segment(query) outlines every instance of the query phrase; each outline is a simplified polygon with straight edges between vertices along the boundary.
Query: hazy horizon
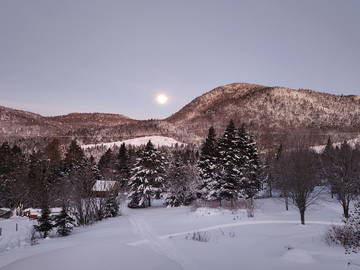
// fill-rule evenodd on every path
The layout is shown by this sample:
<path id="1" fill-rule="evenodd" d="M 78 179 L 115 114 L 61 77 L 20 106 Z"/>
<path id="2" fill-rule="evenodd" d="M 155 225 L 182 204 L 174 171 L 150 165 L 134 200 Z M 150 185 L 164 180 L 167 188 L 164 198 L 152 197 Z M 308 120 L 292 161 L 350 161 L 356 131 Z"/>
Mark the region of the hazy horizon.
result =
<path id="1" fill-rule="evenodd" d="M 236 82 L 254 83 L 269 86 L 279 86 L 297 89 L 301 88 L 334 94 L 359 95 L 360 45 L 359 17 L 360 1 L 298 1 L 294 0 L 254 1 L 145 1 L 94 1 L 16 0 L 8 1 L 0 1 L 0 105 L 29 111 L 43 115 L 59 115 L 74 112 L 96 112 L 121 114 L 135 119 L 164 118 L 170 116 L 196 97 L 219 86 Z M 155 95 L 163 93 L 169 96 L 169 102 L 163 106 L 155 103 Z"/>

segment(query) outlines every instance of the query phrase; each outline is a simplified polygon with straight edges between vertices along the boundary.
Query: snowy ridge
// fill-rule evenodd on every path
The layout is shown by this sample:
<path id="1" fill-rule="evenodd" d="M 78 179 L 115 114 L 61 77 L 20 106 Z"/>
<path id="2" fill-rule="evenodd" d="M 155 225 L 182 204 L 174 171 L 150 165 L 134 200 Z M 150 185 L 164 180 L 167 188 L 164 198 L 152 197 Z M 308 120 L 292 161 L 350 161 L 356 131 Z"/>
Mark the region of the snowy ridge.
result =
<path id="1" fill-rule="evenodd" d="M 359 138 L 351 139 L 352 140 L 347 140 L 347 142 L 351 147 L 356 148 L 354 147 L 360 143 L 360 136 Z M 327 145 L 321 145 L 317 146 L 313 146 L 312 149 L 317 153 L 321 153 L 325 150 L 326 146 Z M 344 142 L 336 142 L 338 143 L 333 143 L 333 147 L 339 147 Z"/>
<path id="2" fill-rule="evenodd" d="M 146 137 L 142 137 L 121 141 L 112 142 L 106 143 L 94 144 L 82 145 L 82 149 L 87 149 L 97 147 L 99 146 L 109 148 L 116 146 L 120 146 L 121 144 L 125 143 L 125 145 L 140 146 L 145 145 L 147 144 L 149 140 L 153 143 L 155 147 L 167 146 L 168 147 L 173 147 L 177 144 L 180 145 L 184 145 L 184 143 L 182 143 L 174 139 L 169 137 L 159 136 L 144 136 Z"/>

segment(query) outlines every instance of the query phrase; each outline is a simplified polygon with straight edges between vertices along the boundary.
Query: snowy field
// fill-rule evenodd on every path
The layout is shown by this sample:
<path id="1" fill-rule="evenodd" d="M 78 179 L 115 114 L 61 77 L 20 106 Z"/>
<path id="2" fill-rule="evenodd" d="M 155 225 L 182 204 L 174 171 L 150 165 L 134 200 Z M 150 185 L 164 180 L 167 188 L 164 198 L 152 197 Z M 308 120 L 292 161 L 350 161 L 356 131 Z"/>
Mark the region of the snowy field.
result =
<path id="1" fill-rule="evenodd" d="M 181 145 L 183 145 L 183 143 L 179 142 L 173 138 L 161 136 L 144 136 L 146 137 L 141 137 L 127 140 L 114 142 L 106 143 L 94 144 L 82 145 L 81 147 L 84 149 L 93 148 L 99 146 L 110 148 L 115 146 L 119 146 L 124 143 L 126 145 L 139 146 L 146 145 L 150 139 L 151 141 L 155 147 L 159 147 L 163 146 L 172 147 L 176 145 L 176 144 Z"/>
<path id="2" fill-rule="evenodd" d="M 149 209 L 132 209 L 122 208 L 123 215 L 83 228 L 77 228 L 70 237 L 41 240 L 37 246 L 15 246 L 0 253 L 0 270 L 41 269 L 74 269 L 78 270 L 121 269 L 127 270 L 138 269 L 170 270 L 175 269 L 244 269 L 249 270 L 262 269 L 293 270 L 302 269 L 326 270 L 359 269 L 360 255 L 345 255 L 342 247 L 329 247 L 324 241 L 324 235 L 328 228 L 341 220 L 341 209 L 339 205 L 328 198 L 324 198 L 308 210 L 306 226 L 299 225 L 299 217 L 296 210 L 285 211 L 283 202 L 277 199 L 257 199 L 257 210 L 254 218 L 248 218 L 245 211 L 216 210 L 201 208 L 196 210 L 189 207 L 173 208 L 154 207 Z M 196 241 L 192 239 L 199 236 L 202 241 Z"/>

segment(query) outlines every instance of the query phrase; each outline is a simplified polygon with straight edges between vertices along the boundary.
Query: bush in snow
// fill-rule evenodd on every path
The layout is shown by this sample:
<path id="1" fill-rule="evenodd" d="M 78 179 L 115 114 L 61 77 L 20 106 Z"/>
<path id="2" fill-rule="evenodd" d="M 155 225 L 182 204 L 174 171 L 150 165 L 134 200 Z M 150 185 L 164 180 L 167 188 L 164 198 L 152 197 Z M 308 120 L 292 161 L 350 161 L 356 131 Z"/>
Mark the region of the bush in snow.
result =
<path id="1" fill-rule="evenodd" d="M 210 238 L 207 232 L 193 232 L 192 234 L 188 234 L 185 238 L 185 239 L 190 240 L 201 242 L 209 242 L 210 240 Z"/>
<path id="2" fill-rule="evenodd" d="M 343 219 L 344 225 L 342 226 L 334 226 L 326 233 L 325 239 L 329 244 L 332 243 L 339 244 L 344 247 L 347 254 L 354 253 L 358 253 L 360 250 L 360 202 L 355 203 L 355 208 L 348 219 Z"/>
<path id="3" fill-rule="evenodd" d="M 33 226 L 30 231 L 29 234 L 29 241 L 31 246 L 33 246 L 37 244 L 38 244 L 38 238 L 40 237 L 37 237 L 37 231 L 35 227 L 36 226 Z"/>
<path id="4" fill-rule="evenodd" d="M 351 241 L 352 235 L 352 231 L 350 227 L 342 226 L 336 226 L 334 225 L 327 231 L 324 237 L 325 242 L 330 246 L 335 245 L 347 246 Z"/>

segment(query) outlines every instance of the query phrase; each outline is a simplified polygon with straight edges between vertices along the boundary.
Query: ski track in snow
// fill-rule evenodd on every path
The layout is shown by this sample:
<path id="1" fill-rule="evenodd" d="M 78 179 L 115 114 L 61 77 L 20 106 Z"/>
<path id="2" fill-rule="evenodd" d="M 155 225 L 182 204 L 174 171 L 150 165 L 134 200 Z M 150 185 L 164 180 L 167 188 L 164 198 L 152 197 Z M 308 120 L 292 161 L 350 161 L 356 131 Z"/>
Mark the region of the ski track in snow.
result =
<path id="1" fill-rule="evenodd" d="M 165 256 L 180 266 L 181 269 L 189 269 L 194 270 L 199 269 L 190 259 L 186 257 L 169 241 L 163 241 L 168 237 L 159 236 L 154 232 L 150 226 L 143 218 L 128 215 L 126 216 L 132 225 L 135 229 L 141 236 L 145 238 L 145 240 L 143 240 L 127 244 L 130 246 L 138 246 L 137 242 L 145 243 L 149 244 L 152 250 L 156 251 L 159 255 L 163 255 Z"/>
<path id="2" fill-rule="evenodd" d="M 182 236 L 189 234 L 191 234 L 197 232 L 204 232 L 211 231 L 219 229 L 236 227 L 250 225 L 255 225 L 278 224 L 296 224 L 300 225 L 298 220 L 265 220 L 263 221 L 247 221 L 234 223 L 222 224 L 213 226 L 205 227 L 199 229 L 186 231 L 158 236 L 158 240 L 163 240 L 168 239 L 173 237 Z M 308 225 L 342 225 L 342 223 L 338 223 L 322 221 L 308 221 L 305 226 Z M 149 243 L 149 238 L 148 240 L 145 236 L 145 239 L 133 242 L 128 243 L 128 245 L 133 246 L 138 246 L 144 244 Z"/>

